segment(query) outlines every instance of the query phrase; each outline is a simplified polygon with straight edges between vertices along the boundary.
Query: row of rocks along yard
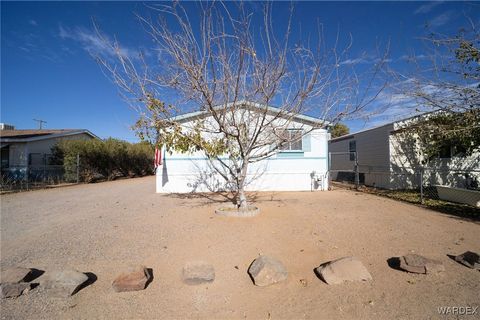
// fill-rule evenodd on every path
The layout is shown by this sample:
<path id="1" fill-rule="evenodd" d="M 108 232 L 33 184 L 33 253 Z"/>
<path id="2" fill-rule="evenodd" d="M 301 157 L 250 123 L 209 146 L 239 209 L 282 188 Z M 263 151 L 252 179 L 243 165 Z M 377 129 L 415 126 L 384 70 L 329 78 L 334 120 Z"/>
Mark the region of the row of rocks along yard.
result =
<path id="1" fill-rule="evenodd" d="M 0 292 L 1 298 L 15 298 L 32 290 L 43 290 L 51 297 L 68 297 L 85 288 L 96 280 L 96 275 L 89 272 L 85 273 L 74 270 L 49 271 L 45 272 L 40 270 L 20 267 L 15 267 L 1 271 L 1 279 Z M 350 281 L 366 281 L 371 280 L 372 276 L 360 260 L 354 257 L 344 257 L 320 265 L 315 270 L 316 275 L 327 284 L 339 284 Z M 247 272 L 256 286 L 268 286 L 286 280 L 288 276 L 288 272 L 282 262 L 272 257 L 261 255 L 251 263 Z M 153 279 L 153 271 L 145 266 L 136 266 L 128 268 L 113 280 L 112 287 L 115 292 L 123 292 L 144 290 Z M 446 271 L 441 262 L 414 254 L 409 254 L 401 257 L 389 259 L 389 264 L 394 268 L 409 272 L 423 274 L 434 274 Z M 215 281 L 215 268 L 206 262 L 200 261 L 193 261 L 185 264 L 182 274 L 182 281 L 188 285 L 197 285 Z M 480 259 L 477 253 L 469 251 L 452 258 L 467 267 L 480 270 Z M 299 280 L 303 286 L 307 286 L 306 279 Z"/>

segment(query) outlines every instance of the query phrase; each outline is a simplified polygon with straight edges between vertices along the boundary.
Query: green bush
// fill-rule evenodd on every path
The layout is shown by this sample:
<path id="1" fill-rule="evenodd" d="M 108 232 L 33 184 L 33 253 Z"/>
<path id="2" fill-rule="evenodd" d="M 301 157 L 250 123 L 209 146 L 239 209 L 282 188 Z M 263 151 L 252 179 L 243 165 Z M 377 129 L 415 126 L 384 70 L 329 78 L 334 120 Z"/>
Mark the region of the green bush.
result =
<path id="1" fill-rule="evenodd" d="M 112 180 L 118 177 L 130 177 L 150 175 L 154 173 L 153 162 L 154 154 L 152 146 L 146 142 L 142 142 L 133 144 L 125 141 L 110 138 L 106 140 L 99 140 L 95 139 L 87 140 L 66 140 L 62 141 L 52 148 L 52 158 L 59 164 L 63 165 L 65 173 L 65 180 L 70 181 L 75 181 L 77 174 L 77 154 L 80 160 L 79 172 L 80 180 L 86 182 L 91 182 L 100 179 Z"/>

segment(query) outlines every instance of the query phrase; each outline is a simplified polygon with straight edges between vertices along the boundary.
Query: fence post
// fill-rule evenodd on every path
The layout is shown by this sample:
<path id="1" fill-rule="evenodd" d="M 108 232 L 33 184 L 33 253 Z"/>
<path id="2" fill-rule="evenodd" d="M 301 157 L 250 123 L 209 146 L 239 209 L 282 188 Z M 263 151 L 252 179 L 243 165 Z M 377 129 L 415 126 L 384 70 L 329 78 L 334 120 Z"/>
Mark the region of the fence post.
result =
<path id="1" fill-rule="evenodd" d="M 355 187 L 357 191 L 359 187 L 359 174 L 358 163 L 357 154 L 358 153 L 354 152 L 355 162 L 354 166 L 355 178 Z"/>
<path id="2" fill-rule="evenodd" d="M 423 167 L 420 167 L 420 203 L 423 204 L 424 204 L 424 197 L 423 184 L 423 180 L 424 172 Z"/>
<path id="3" fill-rule="evenodd" d="M 45 152 L 43 155 L 43 183 L 46 184 L 45 181 L 46 183 L 46 170 L 47 158 Z"/>
<path id="4" fill-rule="evenodd" d="M 77 154 L 76 165 L 76 181 L 78 185 L 79 182 L 79 173 L 80 159 L 79 154 Z"/>
<path id="5" fill-rule="evenodd" d="M 28 162 L 26 167 L 25 174 L 25 178 L 26 186 L 26 190 L 29 190 L 29 166 Z"/>

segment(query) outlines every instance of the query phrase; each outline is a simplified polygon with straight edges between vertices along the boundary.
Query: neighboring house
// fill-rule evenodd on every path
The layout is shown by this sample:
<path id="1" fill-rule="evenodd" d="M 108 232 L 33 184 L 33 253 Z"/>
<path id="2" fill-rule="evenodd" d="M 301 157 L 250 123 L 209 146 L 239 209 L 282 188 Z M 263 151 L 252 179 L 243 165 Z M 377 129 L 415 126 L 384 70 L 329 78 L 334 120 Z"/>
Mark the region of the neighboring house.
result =
<path id="1" fill-rule="evenodd" d="M 34 129 L 22 130 L 15 130 L 12 126 L 2 125 L 0 131 L 1 155 L 1 168 L 2 174 L 6 174 L 16 178 L 24 178 L 28 168 L 36 168 L 50 165 L 51 148 L 61 140 L 70 139 L 95 139 L 99 138 L 86 129 L 50 129 L 38 130 Z"/>
<path id="2" fill-rule="evenodd" d="M 330 135 L 326 129 L 311 129 L 325 126 L 325 120 L 303 115 L 296 115 L 289 121 L 288 134 L 302 136 L 301 130 L 307 133 L 297 141 L 290 143 L 276 154 L 266 159 L 249 165 L 246 190 L 251 191 L 304 191 L 313 189 L 324 190 L 328 188 L 327 174 L 328 166 L 328 140 Z M 218 173 L 211 168 L 211 162 L 202 151 L 191 153 L 181 153 L 175 151 L 171 154 L 162 150 L 163 158 L 163 165 L 157 168 L 156 175 L 156 192 L 161 193 L 171 193 L 202 192 L 226 190 L 225 183 Z M 186 114 L 179 116 L 175 119 L 185 128 L 193 127 L 196 121 L 203 118 L 208 124 L 209 118 L 208 113 L 200 111 Z M 279 109 L 272 107 L 267 108 L 273 114 L 278 114 Z M 255 106 L 247 111 L 256 113 Z"/>
<path id="3" fill-rule="evenodd" d="M 459 153 L 455 146 L 447 146 L 436 158 L 426 159 L 422 151 L 422 147 L 415 136 L 402 134 L 405 128 L 418 117 L 413 117 L 336 138 L 329 140 L 330 164 L 331 176 L 332 180 L 353 180 L 356 162 L 358 166 L 360 184 L 389 189 L 401 189 L 418 188 L 420 184 L 420 172 L 423 176 L 423 185 L 444 185 L 463 188 L 468 187 L 469 179 L 480 181 L 480 152 L 478 151 L 469 156 Z"/>

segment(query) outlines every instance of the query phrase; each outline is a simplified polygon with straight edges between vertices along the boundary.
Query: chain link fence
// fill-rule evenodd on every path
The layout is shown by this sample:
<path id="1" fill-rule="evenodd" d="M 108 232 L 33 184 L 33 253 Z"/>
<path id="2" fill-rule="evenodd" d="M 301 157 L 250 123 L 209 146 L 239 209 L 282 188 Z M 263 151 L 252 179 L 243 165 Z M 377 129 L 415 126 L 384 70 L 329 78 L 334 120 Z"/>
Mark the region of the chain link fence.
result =
<path id="1" fill-rule="evenodd" d="M 358 162 L 355 152 L 338 152 L 330 154 L 330 166 L 329 175 L 330 185 L 352 187 L 358 190 L 383 195 L 400 200 L 426 205 L 442 211 L 455 211 L 459 213 L 472 213 L 480 218 L 480 168 L 458 169 L 452 168 L 447 165 L 435 166 L 400 167 L 396 166 L 388 167 L 366 165 Z"/>
<path id="2" fill-rule="evenodd" d="M 26 165 L 14 165 L 7 168 L 2 168 L 0 180 L 0 192 L 24 191 L 43 188 L 67 184 L 80 183 L 80 167 L 81 163 L 80 158 L 77 154 L 77 162 L 65 167 L 63 164 L 56 163 L 50 154 L 31 154 Z"/>

